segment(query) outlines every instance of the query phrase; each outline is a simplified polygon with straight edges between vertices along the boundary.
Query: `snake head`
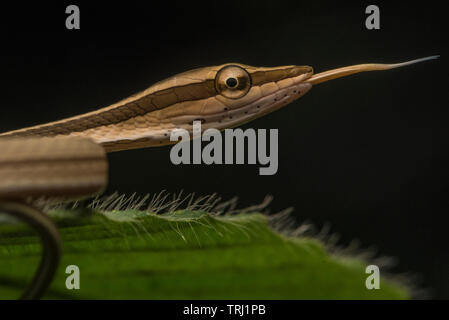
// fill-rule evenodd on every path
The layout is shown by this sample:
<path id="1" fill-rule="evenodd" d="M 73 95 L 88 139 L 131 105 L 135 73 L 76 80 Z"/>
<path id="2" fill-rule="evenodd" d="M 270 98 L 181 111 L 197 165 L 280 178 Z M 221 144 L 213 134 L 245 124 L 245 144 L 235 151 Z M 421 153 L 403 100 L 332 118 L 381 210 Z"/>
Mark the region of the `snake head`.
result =
<path id="1" fill-rule="evenodd" d="M 304 82 L 314 74 L 312 67 L 306 66 L 255 67 L 237 63 L 230 63 L 218 66 L 196 69 L 176 76 L 165 81 L 164 86 L 182 82 L 190 82 L 181 91 L 188 89 L 190 94 L 197 94 L 193 98 L 153 112 L 157 122 L 169 122 L 178 127 L 190 130 L 194 120 L 200 120 L 204 129 L 210 128 L 223 129 L 235 127 L 278 109 L 297 99 L 309 91 L 313 84 Z"/>

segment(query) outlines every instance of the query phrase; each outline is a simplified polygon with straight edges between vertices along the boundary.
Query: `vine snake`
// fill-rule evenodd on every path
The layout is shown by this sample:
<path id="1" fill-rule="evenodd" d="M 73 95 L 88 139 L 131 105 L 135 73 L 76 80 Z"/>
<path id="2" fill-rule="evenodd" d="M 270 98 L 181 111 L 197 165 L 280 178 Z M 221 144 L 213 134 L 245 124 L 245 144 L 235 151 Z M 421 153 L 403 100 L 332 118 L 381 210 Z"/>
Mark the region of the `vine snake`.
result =
<path id="1" fill-rule="evenodd" d="M 107 152 L 171 144 L 170 133 L 179 128 L 192 132 L 192 121 L 201 120 L 203 129 L 211 128 L 222 129 L 235 127 L 283 107 L 307 93 L 315 84 L 365 71 L 387 70 L 437 58 L 438 55 L 394 64 L 362 64 L 339 68 L 315 74 L 311 66 L 254 67 L 236 63 L 231 63 L 218 66 L 201 68 L 182 73 L 157 83 L 143 91 L 107 107 L 71 118 L 0 134 L 0 212 L 10 214 L 30 224 L 40 235 L 44 250 L 40 265 L 29 287 L 21 297 L 27 299 L 39 298 L 51 282 L 58 265 L 61 253 L 61 241 L 56 227 L 48 217 L 27 200 L 34 197 L 66 197 L 75 198 L 100 192 L 106 186 L 108 166 L 106 156 Z"/>

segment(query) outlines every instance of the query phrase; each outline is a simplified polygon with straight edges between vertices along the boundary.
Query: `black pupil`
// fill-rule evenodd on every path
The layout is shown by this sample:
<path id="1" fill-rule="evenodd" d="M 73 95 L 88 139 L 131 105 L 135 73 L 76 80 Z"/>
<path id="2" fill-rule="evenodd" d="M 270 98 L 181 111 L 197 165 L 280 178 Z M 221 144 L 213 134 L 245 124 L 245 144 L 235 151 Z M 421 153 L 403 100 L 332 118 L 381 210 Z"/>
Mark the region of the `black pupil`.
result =
<path id="1" fill-rule="evenodd" d="M 237 79 L 233 78 L 228 78 L 226 81 L 226 85 L 231 88 L 234 88 L 237 84 Z"/>

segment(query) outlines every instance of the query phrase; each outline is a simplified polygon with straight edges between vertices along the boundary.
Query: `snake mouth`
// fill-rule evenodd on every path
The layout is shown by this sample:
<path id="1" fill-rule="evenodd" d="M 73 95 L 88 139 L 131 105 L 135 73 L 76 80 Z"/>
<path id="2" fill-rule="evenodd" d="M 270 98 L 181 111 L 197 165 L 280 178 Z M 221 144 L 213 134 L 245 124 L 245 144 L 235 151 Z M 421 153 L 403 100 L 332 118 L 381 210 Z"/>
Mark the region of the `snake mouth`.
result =
<path id="1" fill-rule="evenodd" d="M 299 83 L 283 88 L 274 93 L 269 94 L 258 99 L 240 108 L 225 112 L 222 112 L 212 117 L 204 122 L 203 126 L 214 128 L 221 130 L 236 127 L 273 112 L 286 106 L 304 95 L 311 89 L 312 85 L 304 82 L 303 83 Z"/>

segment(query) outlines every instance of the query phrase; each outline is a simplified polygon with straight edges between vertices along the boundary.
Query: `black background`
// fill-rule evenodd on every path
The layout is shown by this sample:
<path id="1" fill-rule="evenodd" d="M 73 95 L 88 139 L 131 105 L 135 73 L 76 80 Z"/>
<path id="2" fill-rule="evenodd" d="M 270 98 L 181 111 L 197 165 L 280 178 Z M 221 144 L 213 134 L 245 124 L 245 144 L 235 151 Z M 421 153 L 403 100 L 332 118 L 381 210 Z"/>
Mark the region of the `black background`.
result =
<path id="1" fill-rule="evenodd" d="M 342 236 L 341 244 L 347 244 L 353 239 L 360 239 L 364 246 L 376 245 L 381 254 L 397 257 L 400 263 L 393 271 L 417 273 L 421 278 L 420 285 L 429 288 L 432 298 L 449 298 L 448 201 L 448 148 L 447 53 L 444 9 L 437 4 L 427 1 L 416 6 L 410 2 L 378 3 L 381 13 L 381 30 L 365 29 L 365 7 L 371 3 L 336 4 L 305 1 L 280 2 L 246 1 L 213 1 L 201 3 L 103 2 L 88 3 L 76 1 L 81 10 L 81 30 L 65 30 L 65 8 L 67 4 L 20 3 L 10 7 L 2 4 L 0 22 L 1 132 L 72 116 L 113 103 L 171 75 L 197 67 L 236 62 L 257 66 L 295 65 L 312 65 L 316 72 L 347 65 L 369 62 L 397 62 L 437 54 L 441 54 L 441 59 L 395 70 L 357 75 L 316 86 L 302 98 L 283 109 L 246 125 L 245 128 L 279 128 L 279 172 L 273 176 L 258 176 L 258 166 L 235 165 L 223 166 L 190 165 L 174 166 L 169 159 L 169 147 L 135 150 L 110 154 L 110 192 L 117 190 L 122 193 L 157 193 L 164 189 L 170 192 L 195 192 L 200 195 L 216 192 L 226 200 L 237 195 L 242 206 L 261 202 L 266 194 L 273 194 L 272 213 L 293 205 L 298 223 L 308 219 L 319 228 L 327 223 Z"/>

